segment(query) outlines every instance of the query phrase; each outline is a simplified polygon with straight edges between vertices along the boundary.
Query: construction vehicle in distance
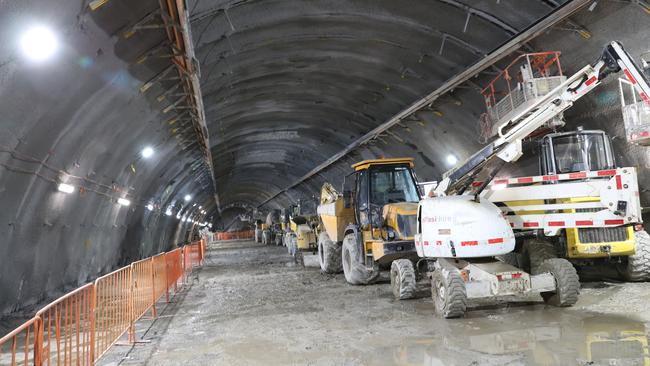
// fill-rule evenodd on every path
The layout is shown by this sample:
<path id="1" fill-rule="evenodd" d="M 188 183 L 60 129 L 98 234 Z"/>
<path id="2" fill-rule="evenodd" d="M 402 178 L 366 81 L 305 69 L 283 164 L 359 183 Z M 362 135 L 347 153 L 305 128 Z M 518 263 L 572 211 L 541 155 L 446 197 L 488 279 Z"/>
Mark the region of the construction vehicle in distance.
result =
<path id="1" fill-rule="evenodd" d="M 597 87 L 606 76 L 622 70 L 641 95 L 650 96 L 650 85 L 619 42 L 610 42 L 595 65 L 587 65 L 548 92 L 509 112 L 496 128 L 498 138 L 445 174 L 429 197 L 419 202 L 415 244 L 417 253 L 433 270 L 430 274 L 435 312 L 445 318 L 464 316 L 469 298 L 494 298 L 505 295 L 540 293 L 545 302 L 557 306 L 571 306 L 577 301 L 580 288 L 577 272 L 571 263 L 563 258 L 548 258 L 537 266 L 537 273 L 530 274 L 516 266 L 500 261 L 495 257 L 506 255 L 515 249 L 516 241 L 513 228 L 499 207 L 482 195 L 489 184 L 506 162 L 516 161 L 523 155 L 522 140 L 536 133 L 550 121 L 558 117 L 576 101 Z M 637 222 L 641 220 L 640 213 L 626 201 L 619 202 L 616 195 L 613 201 L 604 202 L 605 206 L 617 205 L 617 220 Z M 613 190 L 624 185 L 623 176 L 616 172 Z M 576 183 L 575 189 L 586 189 L 595 183 L 589 180 Z M 557 204 L 551 209 L 564 210 L 563 204 Z M 524 198 L 528 190 L 534 185 L 521 190 Z M 589 177 L 586 173 L 580 173 L 580 180 Z M 585 223 L 584 227 L 592 227 L 593 223 Z"/>
<path id="2" fill-rule="evenodd" d="M 332 273 L 343 271 L 347 282 L 354 285 L 369 284 L 378 279 L 380 267 L 391 267 L 391 284 L 394 295 L 401 300 L 414 297 L 416 286 L 416 278 L 414 268 L 414 261 L 417 257 L 413 240 L 415 229 L 417 206 L 420 196 L 413 170 L 414 164 L 412 158 L 386 159 L 366 160 L 353 165 L 353 177 L 348 176 L 344 177 L 343 194 L 339 194 L 330 184 L 326 183 L 321 190 L 321 202 L 317 210 L 324 230 L 319 234 L 318 243 L 319 261 L 323 272 Z"/>
<path id="3" fill-rule="evenodd" d="M 302 215 L 300 202 L 295 205 L 291 205 L 287 211 L 286 217 L 287 221 L 287 227 L 283 241 L 284 244 L 287 248 L 289 254 L 295 258 L 298 253 L 305 252 L 311 252 L 315 253 L 317 250 L 317 241 L 318 217 L 307 215 Z"/>
<path id="4" fill-rule="evenodd" d="M 534 274 L 538 272 L 537 267 L 546 259 L 560 257 L 569 259 L 575 266 L 614 265 L 628 281 L 650 280 L 650 237 L 643 229 L 641 222 L 641 206 L 635 167 L 617 167 L 609 137 L 604 131 L 579 129 L 575 131 L 546 134 L 541 138 L 539 160 L 539 176 L 492 180 L 484 196 L 500 207 L 518 237 L 515 251 L 501 258 Z M 551 91 L 553 87 L 566 80 L 560 65 L 559 52 L 539 52 L 519 56 L 482 90 L 486 105 L 485 117 L 498 127 Z M 646 103 L 631 81 L 619 79 L 623 114 L 629 142 L 643 143 L 643 128 L 650 128 L 650 105 Z M 543 125 L 542 133 L 564 125 L 563 115 L 559 114 Z M 634 102 L 626 105 L 622 85 L 630 86 L 626 93 Z M 632 130 L 627 120 L 636 120 Z M 497 134 L 499 129 L 493 129 L 492 134 Z"/>

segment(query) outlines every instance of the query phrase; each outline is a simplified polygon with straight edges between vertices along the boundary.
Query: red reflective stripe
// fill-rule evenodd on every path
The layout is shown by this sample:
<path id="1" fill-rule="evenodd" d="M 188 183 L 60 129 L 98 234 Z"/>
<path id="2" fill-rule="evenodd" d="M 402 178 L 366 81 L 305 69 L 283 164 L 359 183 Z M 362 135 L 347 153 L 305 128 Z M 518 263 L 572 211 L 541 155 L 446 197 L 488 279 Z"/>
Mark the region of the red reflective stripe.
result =
<path id="1" fill-rule="evenodd" d="M 576 225 L 579 226 L 593 226 L 593 221 L 589 220 L 578 220 L 577 222 L 576 220 Z"/>
<path id="2" fill-rule="evenodd" d="M 623 219 L 609 219 L 604 221 L 605 225 L 622 225 L 625 223 Z"/>
<path id="3" fill-rule="evenodd" d="M 632 84 L 636 84 L 637 83 L 635 79 L 631 74 L 628 69 L 623 69 L 624 73 L 629 80 Z"/>
<path id="4" fill-rule="evenodd" d="M 646 137 L 650 135 L 650 132 L 646 131 L 642 132 L 641 135 L 642 137 Z"/>
<path id="5" fill-rule="evenodd" d="M 587 80 L 585 84 L 588 86 L 592 84 L 597 81 L 597 80 L 596 76 L 592 76 L 591 78 Z"/>
<path id="6" fill-rule="evenodd" d="M 482 185 L 484 183 L 480 181 L 476 181 L 472 183 L 472 187 L 478 187 Z"/>
<path id="7" fill-rule="evenodd" d="M 533 182 L 533 178 L 531 177 L 524 177 L 522 178 L 517 178 L 517 183 L 531 183 Z"/>
<path id="8" fill-rule="evenodd" d="M 546 181 L 555 181 L 559 179 L 560 178 L 556 175 L 546 175 L 548 176 L 543 176 L 543 180 Z"/>
<path id="9" fill-rule="evenodd" d="M 495 239 L 490 239 L 488 240 L 488 244 L 497 244 L 505 242 L 503 238 L 493 238 Z"/>
<path id="10" fill-rule="evenodd" d="M 429 246 L 429 242 L 428 241 L 424 241 L 424 246 Z"/>
<path id="11" fill-rule="evenodd" d="M 565 222 L 563 221 L 552 221 L 548 222 L 548 225 L 554 227 L 561 226 L 565 226 Z"/>
<path id="12" fill-rule="evenodd" d="M 616 170 L 600 170 L 602 171 L 598 171 L 597 174 L 599 176 L 612 176 L 616 174 Z"/>
<path id="13" fill-rule="evenodd" d="M 511 275 L 512 279 L 516 279 L 521 277 L 522 275 L 522 273 L 518 272 L 520 273 L 514 273 Z"/>
<path id="14" fill-rule="evenodd" d="M 569 175 L 569 179 L 577 179 L 586 178 L 587 174 L 584 172 L 581 172 L 577 173 L 570 173 Z"/>
<path id="15" fill-rule="evenodd" d="M 650 99 L 644 92 L 640 92 L 640 96 L 646 103 L 647 104 L 650 106 Z"/>
<path id="16" fill-rule="evenodd" d="M 523 225 L 523 227 L 538 227 L 539 225 L 539 223 L 537 222 L 524 222 Z"/>
<path id="17" fill-rule="evenodd" d="M 495 184 L 508 184 L 508 179 L 501 179 L 497 180 L 495 180 L 494 179 L 493 184 L 497 185 Z"/>
<path id="18" fill-rule="evenodd" d="M 616 188 L 617 190 L 621 190 L 622 188 L 622 180 L 620 175 L 616 175 Z"/>
<path id="19" fill-rule="evenodd" d="M 461 244 L 461 246 L 474 246 L 478 245 L 478 241 L 462 241 Z"/>

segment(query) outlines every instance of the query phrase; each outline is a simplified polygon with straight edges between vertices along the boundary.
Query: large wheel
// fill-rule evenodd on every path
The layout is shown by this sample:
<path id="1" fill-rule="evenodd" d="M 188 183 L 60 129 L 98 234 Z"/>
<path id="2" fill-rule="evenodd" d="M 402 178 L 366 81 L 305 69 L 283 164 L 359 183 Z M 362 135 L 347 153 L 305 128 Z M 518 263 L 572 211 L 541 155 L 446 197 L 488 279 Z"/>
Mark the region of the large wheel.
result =
<path id="1" fill-rule="evenodd" d="M 457 270 L 437 269 L 433 272 L 431 281 L 432 285 L 432 295 L 435 311 L 438 316 L 445 318 L 456 318 L 464 315 L 467 307 L 467 298 L 465 284 Z"/>
<path id="2" fill-rule="evenodd" d="M 551 305 L 563 307 L 572 306 L 577 302 L 580 289 L 580 284 L 578 275 L 575 269 L 571 263 L 565 259 L 559 258 L 552 258 L 544 261 L 540 266 L 540 273 L 551 273 L 555 279 L 556 286 L 556 290 L 552 292 L 548 292 L 540 293 L 546 303 Z"/>
<path id="3" fill-rule="evenodd" d="M 320 266 L 322 272 L 332 274 L 342 272 L 341 253 L 341 246 L 331 240 L 326 232 L 322 232 L 319 236 L 318 241 L 318 254 Z"/>
<path id="4" fill-rule="evenodd" d="M 398 259 L 392 262 L 390 273 L 392 291 L 395 298 L 400 300 L 413 298 L 415 296 L 416 288 L 416 277 L 414 268 L 411 260 L 405 259 Z"/>
<path id="5" fill-rule="evenodd" d="M 522 257 L 523 261 L 522 266 L 524 270 L 528 271 L 533 275 L 541 273 L 540 268 L 543 262 L 549 259 L 557 258 L 557 253 L 553 244 L 545 240 L 534 238 L 525 241 L 523 245 L 523 255 Z"/>
<path id="6" fill-rule="evenodd" d="M 368 270 L 362 262 L 363 258 L 360 252 L 355 233 L 350 233 L 345 236 L 343 241 L 342 256 L 342 265 L 344 274 L 347 282 L 353 285 L 366 285 L 375 281 L 379 275 L 379 270 L 376 266 Z"/>
<path id="7" fill-rule="evenodd" d="M 645 281 L 650 280 L 650 235 L 644 230 L 635 232 L 635 240 L 636 244 L 635 249 L 635 254 L 628 257 L 627 265 L 624 271 L 624 277 L 629 281 Z"/>

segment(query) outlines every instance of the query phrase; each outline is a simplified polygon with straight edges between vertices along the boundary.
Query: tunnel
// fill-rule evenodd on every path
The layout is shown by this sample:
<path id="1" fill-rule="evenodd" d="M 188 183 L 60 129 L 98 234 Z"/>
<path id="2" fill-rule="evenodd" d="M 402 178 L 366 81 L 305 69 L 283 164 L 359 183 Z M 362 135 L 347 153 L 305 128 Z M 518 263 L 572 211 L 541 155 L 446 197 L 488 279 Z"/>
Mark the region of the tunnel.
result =
<path id="1" fill-rule="evenodd" d="M 647 335 L 650 268 L 650 210 L 650 2 L 637 0 L 0 0 L 0 313 L 0 365 L 185 364 L 273 365 L 650 364 Z"/>

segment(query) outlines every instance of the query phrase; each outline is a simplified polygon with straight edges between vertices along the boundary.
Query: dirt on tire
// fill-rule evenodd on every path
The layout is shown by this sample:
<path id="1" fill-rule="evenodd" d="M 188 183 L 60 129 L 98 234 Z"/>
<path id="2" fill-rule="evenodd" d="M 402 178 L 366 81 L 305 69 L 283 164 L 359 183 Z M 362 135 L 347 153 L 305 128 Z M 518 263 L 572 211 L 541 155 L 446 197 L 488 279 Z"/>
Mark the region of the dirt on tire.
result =
<path id="1" fill-rule="evenodd" d="M 446 318 L 455 318 L 462 317 L 465 313 L 467 306 L 467 295 L 464 281 L 458 272 L 445 269 L 436 269 L 433 273 L 431 280 L 432 288 L 432 297 L 436 314 L 441 317 Z"/>
<path id="2" fill-rule="evenodd" d="M 341 246 L 331 240 L 326 232 L 322 232 L 319 236 L 318 241 L 318 253 L 320 268 L 323 273 L 334 274 L 342 272 L 341 253 Z"/>
<path id="3" fill-rule="evenodd" d="M 646 230 L 635 231 L 635 241 L 636 245 L 635 250 L 635 254 L 628 257 L 626 266 L 623 275 L 627 281 L 635 282 L 646 281 L 650 280 L 650 236 Z"/>
<path id="4" fill-rule="evenodd" d="M 347 283 L 354 285 L 366 285 L 375 282 L 379 276 L 379 269 L 376 265 L 371 269 L 366 268 L 366 266 L 361 263 L 361 255 L 355 233 L 351 233 L 344 236 L 342 251 L 342 262 L 343 270 Z"/>
<path id="5" fill-rule="evenodd" d="M 414 297 L 416 292 L 416 276 L 413 264 L 409 259 L 397 259 L 391 263 L 390 275 L 392 292 L 395 298 L 399 300 L 410 299 Z"/>
<path id="6" fill-rule="evenodd" d="M 564 307 L 572 306 L 577 302 L 580 291 L 580 284 L 578 275 L 576 269 L 568 260 L 560 258 L 552 258 L 544 261 L 539 268 L 540 273 L 551 273 L 555 279 L 556 285 L 556 291 L 541 293 L 542 297 L 547 304 L 555 306 Z"/>

